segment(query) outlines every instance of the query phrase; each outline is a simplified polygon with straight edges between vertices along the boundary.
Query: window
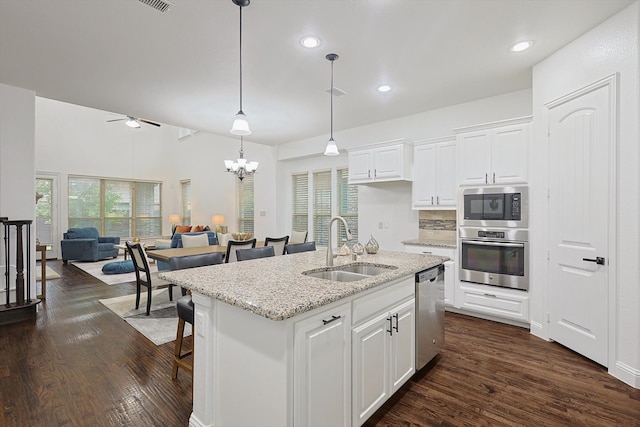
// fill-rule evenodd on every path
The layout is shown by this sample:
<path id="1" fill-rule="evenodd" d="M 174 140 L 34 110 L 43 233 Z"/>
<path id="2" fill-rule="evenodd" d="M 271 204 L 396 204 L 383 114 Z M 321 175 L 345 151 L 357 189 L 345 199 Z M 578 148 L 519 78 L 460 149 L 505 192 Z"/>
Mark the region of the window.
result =
<path id="1" fill-rule="evenodd" d="M 347 222 L 353 238 L 350 244 L 354 244 L 358 239 L 358 186 L 348 184 L 348 168 L 339 168 L 337 171 L 337 187 L 338 209 L 338 215 L 343 217 Z M 347 242 L 343 223 L 338 221 L 338 248 Z"/>
<path id="2" fill-rule="evenodd" d="M 316 243 L 321 246 L 326 246 L 328 243 L 328 225 L 331 218 L 331 170 L 313 172 L 313 237 Z"/>
<path id="3" fill-rule="evenodd" d="M 68 227 L 81 227 L 92 226 L 97 228 L 101 235 L 125 237 L 153 237 L 161 235 L 161 183 L 70 176 L 68 183 Z"/>
<path id="4" fill-rule="evenodd" d="M 308 173 L 292 174 L 292 231 L 308 231 L 308 202 L 309 198 L 308 193 L 309 186 L 308 185 Z"/>
<path id="5" fill-rule="evenodd" d="M 182 206 L 181 208 L 182 212 L 181 217 L 182 215 L 182 225 L 191 225 L 191 215 L 190 192 L 190 180 L 181 181 L 181 200 Z"/>
<path id="6" fill-rule="evenodd" d="M 244 178 L 242 181 L 238 180 L 238 232 L 254 233 L 254 176 L 252 175 Z"/>

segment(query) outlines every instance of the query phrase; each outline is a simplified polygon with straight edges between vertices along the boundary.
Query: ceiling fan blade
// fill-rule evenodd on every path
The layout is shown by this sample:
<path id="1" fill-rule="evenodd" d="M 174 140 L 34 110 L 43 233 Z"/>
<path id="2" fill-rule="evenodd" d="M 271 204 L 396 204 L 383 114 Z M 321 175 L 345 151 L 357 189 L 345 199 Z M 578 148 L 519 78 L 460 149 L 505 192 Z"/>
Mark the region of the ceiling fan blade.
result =
<path id="1" fill-rule="evenodd" d="M 143 119 L 136 119 L 140 122 L 155 126 L 159 127 L 162 126 L 158 123 L 157 123 Z"/>
<path id="2" fill-rule="evenodd" d="M 117 121 L 128 120 L 125 118 L 119 118 L 121 119 L 116 119 L 108 120 L 105 122 L 113 122 Z"/>

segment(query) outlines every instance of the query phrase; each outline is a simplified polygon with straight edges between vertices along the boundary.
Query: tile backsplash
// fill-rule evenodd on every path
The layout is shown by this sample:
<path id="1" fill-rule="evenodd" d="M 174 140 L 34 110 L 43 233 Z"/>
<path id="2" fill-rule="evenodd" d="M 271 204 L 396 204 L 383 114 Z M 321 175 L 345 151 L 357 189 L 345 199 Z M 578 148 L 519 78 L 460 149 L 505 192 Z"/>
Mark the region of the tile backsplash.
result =
<path id="1" fill-rule="evenodd" d="M 419 241 L 453 244 L 456 244 L 456 210 L 424 210 L 419 212 Z"/>

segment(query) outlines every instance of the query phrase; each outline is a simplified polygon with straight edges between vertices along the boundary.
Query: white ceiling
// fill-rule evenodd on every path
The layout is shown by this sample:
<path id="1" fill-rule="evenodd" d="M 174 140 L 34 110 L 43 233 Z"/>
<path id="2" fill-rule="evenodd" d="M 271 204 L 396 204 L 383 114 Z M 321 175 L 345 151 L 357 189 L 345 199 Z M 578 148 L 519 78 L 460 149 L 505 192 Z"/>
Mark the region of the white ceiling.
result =
<path id="1" fill-rule="evenodd" d="M 272 145 L 329 133 L 330 83 L 330 63 L 324 56 L 333 51 L 341 56 L 335 63 L 335 86 L 348 94 L 334 99 L 334 131 L 340 130 L 531 87 L 531 67 L 572 40 L 633 2 L 633 0 L 254 0 L 243 12 L 243 107 L 254 133 L 246 140 Z M 136 0 L 0 0 L 0 83 L 34 90 L 39 96 L 174 125 L 229 136 L 228 130 L 239 107 L 239 11 L 231 0 L 171 0 L 173 7 L 164 14 Z M 536 44 L 528 52 L 513 54 L 507 49 L 515 40 L 534 39 Z M 324 42 L 318 49 L 306 50 L 299 45 L 300 37 L 315 34 Z M 389 83 L 394 89 L 385 95 L 374 90 L 381 83 Z M 115 118 L 105 111 L 105 120 Z"/>

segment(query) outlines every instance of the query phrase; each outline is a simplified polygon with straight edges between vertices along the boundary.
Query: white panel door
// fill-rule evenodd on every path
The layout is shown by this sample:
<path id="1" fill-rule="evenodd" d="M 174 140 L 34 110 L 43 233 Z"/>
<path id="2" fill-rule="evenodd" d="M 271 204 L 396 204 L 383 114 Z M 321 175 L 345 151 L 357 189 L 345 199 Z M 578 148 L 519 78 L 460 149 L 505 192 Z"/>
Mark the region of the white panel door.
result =
<path id="1" fill-rule="evenodd" d="M 349 152 L 348 156 L 349 176 L 349 182 L 365 182 L 370 181 L 373 177 L 372 165 L 373 163 L 373 150 L 363 150 L 361 151 L 357 151 Z"/>
<path id="2" fill-rule="evenodd" d="M 608 362 L 608 244 L 610 189 L 610 151 L 613 146 L 610 91 L 612 87 L 605 85 L 548 105 L 550 158 L 549 236 L 550 252 L 549 276 L 550 338 L 605 366 Z M 594 262 L 599 256 L 604 260 L 604 265 Z"/>
<path id="3" fill-rule="evenodd" d="M 415 372 L 415 303 L 413 299 L 391 310 L 392 320 L 392 333 L 391 338 L 390 361 L 391 365 L 390 370 L 391 378 L 390 382 L 391 390 L 391 394 L 395 393 Z"/>
<path id="4" fill-rule="evenodd" d="M 479 131 L 460 134 L 458 136 L 459 164 L 458 163 L 459 185 L 463 186 L 468 185 L 483 185 L 488 183 L 488 175 L 490 167 L 491 157 L 491 144 L 489 131 Z"/>
<path id="5" fill-rule="evenodd" d="M 403 171 L 403 145 L 395 145 L 388 147 L 382 147 L 374 149 L 374 168 L 373 175 L 374 179 L 382 179 L 401 178 Z"/>

